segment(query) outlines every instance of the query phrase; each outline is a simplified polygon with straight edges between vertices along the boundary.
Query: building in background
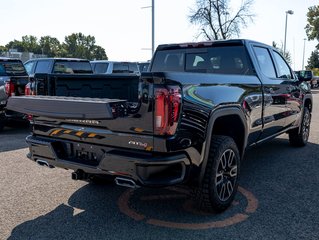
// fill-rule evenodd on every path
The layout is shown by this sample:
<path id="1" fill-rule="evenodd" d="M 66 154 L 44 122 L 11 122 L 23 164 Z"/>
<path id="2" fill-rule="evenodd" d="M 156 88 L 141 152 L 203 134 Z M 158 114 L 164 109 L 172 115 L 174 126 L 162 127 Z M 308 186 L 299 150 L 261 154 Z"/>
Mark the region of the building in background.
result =
<path id="1" fill-rule="evenodd" d="M 31 52 L 18 52 L 17 49 L 9 49 L 9 51 L 5 52 L 4 52 L 1 54 L 0 55 L 2 57 L 15 58 L 19 59 L 23 62 L 25 62 L 30 59 L 39 58 L 46 58 L 47 56 L 48 55 L 40 54 L 35 54 Z"/>

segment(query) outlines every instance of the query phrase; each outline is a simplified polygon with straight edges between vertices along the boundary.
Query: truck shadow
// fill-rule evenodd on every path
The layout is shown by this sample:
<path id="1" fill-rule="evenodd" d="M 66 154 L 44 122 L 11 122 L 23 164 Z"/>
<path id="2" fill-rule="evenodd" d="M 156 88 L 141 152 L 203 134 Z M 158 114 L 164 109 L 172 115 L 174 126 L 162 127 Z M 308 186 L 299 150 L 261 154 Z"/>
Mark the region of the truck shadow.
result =
<path id="1" fill-rule="evenodd" d="M 2 152 L 16 150 L 28 147 L 25 141 L 26 136 L 29 134 L 29 125 L 25 123 L 14 123 L 16 124 L 11 124 L 10 127 L 5 127 L 0 133 L 0 153 Z"/>
<path id="2" fill-rule="evenodd" d="M 191 205 L 189 195 L 185 187 L 158 189 L 147 189 L 143 188 L 133 191 L 129 191 L 124 188 L 112 185 L 101 186 L 88 184 L 79 189 L 69 198 L 68 203 L 63 203 L 50 212 L 35 219 L 22 223 L 14 228 L 9 239 L 142 239 L 166 239 L 185 239 L 185 231 L 176 231 L 176 229 L 193 230 L 206 226 L 214 230 L 209 232 L 209 239 L 218 238 L 221 233 L 225 236 L 233 237 L 233 231 L 245 235 L 247 240 L 254 230 L 253 226 L 260 220 L 259 232 L 265 231 L 265 235 L 270 228 L 263 229 L 265 211 L 269 211 L 270 206 L 275 213 L 278 207 L 282 207 L 279 203 L 289 197 L 285 207 L 297 208 L 305 203 L 305 199 L 299 202 L 298 198 L 291 198 L 295 194 L 309 196 L 309 191 L 316 188 L 316 181 L 310 177 L 316 175 L 318 167 L 317 154 L 319 150 L 319 145 L 310 143 L 304 148 L 291 148 L 286 139 L 277 139 L 248 151 L 245 162 L 242 164 L 240 186 L 249 190 L 256 199 L 255 211 L 247 212 L 247 204 L 250 200 L 241 193 L 237 194 L 234 204 L 226 212 L 219 214 L 198 212 Z M 242 222 L 241 229 L 235 228 L 227 228 L 228 219 L 234 220 L 234 224 Z M 267 223 L 276 230 L 278 223 L 274 220 Z M 238 214 L 248 216 L 241 221 L 234 219 Z M 313 199 L 308 201 L 317 201 L 318 194 L 313 195 Z M 217 225 L 213 223 L 219 223 L 227 221 L 225 225 Z M 303 184 L 310 184 L 305 189 Z M 294 234 L 292 229 L 286 231 Z M 279 229 L 284 231 L 282 224 Z M 231 230 L 226 232 L 225 228 Z"/>

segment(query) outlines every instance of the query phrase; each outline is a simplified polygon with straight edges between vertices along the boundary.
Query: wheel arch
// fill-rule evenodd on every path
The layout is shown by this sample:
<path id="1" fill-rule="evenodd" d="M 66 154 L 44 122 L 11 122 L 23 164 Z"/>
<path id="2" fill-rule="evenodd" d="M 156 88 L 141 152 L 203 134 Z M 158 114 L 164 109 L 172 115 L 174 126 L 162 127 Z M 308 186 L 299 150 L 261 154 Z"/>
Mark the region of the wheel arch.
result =
<path id="1" fill-rule="evenodd" d="M 310 95 L 306 95 L 304 99 L 304 101 L 303 106 L 308 108 L 311 114 L 313 106 L 312 100 L 312 96 Z"/>
<path id="2" fill-rule="evenodd" d="M 201 183 L 203 179 L 207 163 L 212 136 L 215 134 L 218 135 L 222 135 L 229 136 L 233 138 L 238 148 L 240 154 L 241 160 L 244 155 L 247 142 L 248 131 L 246 118 L 242 110 L 238 107 L 233 106 L 231 107 L 227 107 L 216 109 L 211 112 L 209 122 L 206 133 L 206 141 L 204 154 L 202 160 L 199 179 L 199 183 Z"/>

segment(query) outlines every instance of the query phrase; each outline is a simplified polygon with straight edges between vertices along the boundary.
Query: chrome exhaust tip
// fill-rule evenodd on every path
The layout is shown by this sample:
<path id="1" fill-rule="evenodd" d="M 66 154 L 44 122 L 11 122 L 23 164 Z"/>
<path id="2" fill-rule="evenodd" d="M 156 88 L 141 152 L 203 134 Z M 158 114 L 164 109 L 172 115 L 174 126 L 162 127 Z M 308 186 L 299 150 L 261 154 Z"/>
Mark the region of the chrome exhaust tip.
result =
<path id="1" fill-rule="evenodd" d="M 118 177 L 116 177 L 115 180 L 115 182 L 117 185 L 131 188 L 137 188 L 138 186 L 135 182 L 134 180 L 126 178 Z"/>
<path id="2" fill-rule="evenodd" d="M 54 168 L 54 166 L 50 165 L 47 161 L 43 160 L 36 160 L 36 162 L 38 165 L 50 168 Z"/>

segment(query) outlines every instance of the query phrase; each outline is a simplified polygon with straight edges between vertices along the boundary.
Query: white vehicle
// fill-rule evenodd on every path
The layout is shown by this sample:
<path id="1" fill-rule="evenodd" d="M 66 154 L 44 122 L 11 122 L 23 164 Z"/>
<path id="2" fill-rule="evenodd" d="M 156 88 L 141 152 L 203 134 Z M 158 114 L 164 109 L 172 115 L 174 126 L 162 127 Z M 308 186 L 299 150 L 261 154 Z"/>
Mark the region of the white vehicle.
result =
<path id="1" fill-rule="evenodd" d="M 95 61 L 90 61 L 94 73 L 99 74 L 109 74 L 124 73 L 128 73 L 135 74 L 139 75 L 140 73 L 137 62 L 121 62 L 102 60 L 97 60 Z"/>

